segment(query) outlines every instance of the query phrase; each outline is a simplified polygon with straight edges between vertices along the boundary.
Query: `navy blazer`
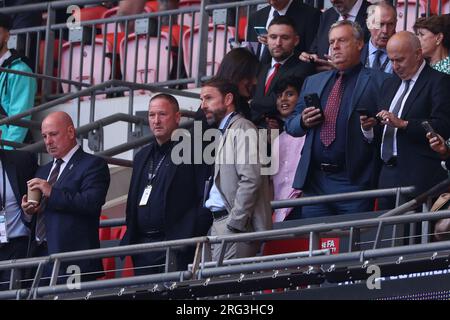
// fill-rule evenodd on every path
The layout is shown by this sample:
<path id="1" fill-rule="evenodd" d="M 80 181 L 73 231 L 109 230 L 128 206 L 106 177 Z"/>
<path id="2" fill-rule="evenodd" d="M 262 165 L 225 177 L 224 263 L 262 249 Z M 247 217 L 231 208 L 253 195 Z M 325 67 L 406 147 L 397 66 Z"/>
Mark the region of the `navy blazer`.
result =
<path id="1" fill-rule="evenodd" d="M 401 118 L 409 122 L 405 130 L 397 130 L 397 168 L 400 172 L 398 186 L 415 185 L 419 188 L 419 192 L 427 189 L 445 179 L 448 174 L 441 168 L 439 155 L 430 148 L 424 130 L 421 125 L 422 121 L 427 120 L 435 130 L 446 139 L 450 137 L 450 76 L 435 70 L 426 64 L 404 104 Z M 401 79 L 395 75 L 383 84 L 382 89 L 383 94 L 381 100 L 380 109 L 388 110 L 395 95 L 401 84 Z M 382 129 L 379 133 L 381 141 Z"/>
<path id="2" fill-rule="evenodd" d="M 104 159 L 84 152 L 80 147 L 74 154 L 53 186 L 51 194 L 47 200 L 44 209 L 48 250 L 49 254 L 71 251 L 100 248 L 99 237 L 99 224 L 101 209 L 104 204 L 110 181 L 109 167 Z M 103 270 L 100 259 L 71 262 L 67 264 L 76 264 L 80 266 L 82 272 L 99 271 Z M 47 180 L 54 161 L 40 167 L 36 173 L 36 177 Z M 62 266 L 61 272 L 66 273 Z"/>
<path id="3" fill-rule="evenodd" d="M 212 222 L 212 216 L 208 209 L 203 208 L 203 197 L 205 182 L 208 178 L 209 174 L 209 169 L 205 165 L 199 164 L 182 164 L 176 165 L 171 161 L 164 161 L 167 168 L 169 182 L 165 184 L 164 197 L 159 200 L 163 202 L 164 211 L 163 213 L 164 226 L 165 240 L 180 239 L 206 235 Z M 138 243 L 139 231 L 137 223 L 137 210 L 140 199 L 142 195 L 142 184 L 140 180 L 141 176 L 147 176 L 148 172 L 143 172 L 145 166 L 153 152 L 156 141 L 152 141 L 149 145 L 145 147 L 136 154 L 133 164 L 133 171 L 128 196 L 126 211 L 127 230 L 120 244 L 125 245 Z"/>
<path id="4" fill-rule="evenodd" d="M 346 146 L 346 166 L 350 181 L 354 184 L 365 187 L 369 187 L 375 183 L 374 172 L 376 156 L 376 143 L 368 143 L 361 130 L 359 115 L 354 109 L 361 107 L 368 109 L 370 113 L 376 114 L 378 105 L 377 102 L 381 92 L 381 83 L 391 75 L 382 72 L 366 68 L 362 68 L 359 74 L 357 81 L 351 100 L 351 105 L 352 111 L 347 119 Z M 291 135 L 297 137 L 306 135 L 305 143 L 302 152 L 302 156 L 296 172 L 293 187 L 297 189 L 302 189 L 308 176 L 308 172 L 311 166 L 312 146 L 315 134 L 320 134 L 321 125 L 310 129 L 306 129 L 301 126 L 301 113 L 305 107 L 304 96 L 313 93 L 317 93 L 320 97 L 328 82 L 335 73 L 332 71 L 326 71 L 307 78 L 304 84 L 297 104 L 294 112 L 286 121 L 286 131 Z"/>
<path id="5" fill-rule="evenodd" d="M 331 25 L 337 21 L 339 17 L 339 15 L 333 7 L 331 7 L 324 12 L 321 17 L 319 27 L 317 33 L 313 42 L 309 50 L 310 53 L 315 53 L 322 57 L 326 54 L 328 54 L 329 46 L 328 35 Z M 370 37 L 370 32 L 369 32 L 366 24 L 367 14 L 367 8 L 371 5 L 368 1 L 364 0 L 357 15 L 355 21 L 359 23 L 364 32 L 364 42 L 368 41 Z"/>
<path id="6" fill-rule="evenodd" d="M 311 46 L 319 26 L 321 11 L 308 5 L 302 3 L 298 0 L 294 0 L 289 7 L 285 15 L 292 18 L 295 23 L 296 30 L 300 38 L 300 41 L 295 50 L 297 57 L 300 52 L 305 51 Z M 271 8 L 270 4 L 252 14 L 249 18 L 247 32 L 247 41 L 257 42 L 257 35 L 254 29 L 254 26 L 265 27 L 267 22 Z M 261 49 L 261 44 L 259 44 L 257 53 L 259 53 Z M 266 63 L 270 63 L 270 59 L 261 62 Z"/>

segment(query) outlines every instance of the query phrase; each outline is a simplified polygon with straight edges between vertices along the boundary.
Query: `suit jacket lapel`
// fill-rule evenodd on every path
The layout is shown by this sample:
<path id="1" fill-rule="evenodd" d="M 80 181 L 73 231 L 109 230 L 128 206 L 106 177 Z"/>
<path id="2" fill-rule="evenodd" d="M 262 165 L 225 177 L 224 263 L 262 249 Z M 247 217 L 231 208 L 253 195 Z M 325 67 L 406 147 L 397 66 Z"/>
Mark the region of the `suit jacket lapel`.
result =
<path id="1" fill-rule="evenodd" d="M 348 119 L 349 119 L 352 112 L 358 105 L 358 103 L 368 83 L 370 77 L 369 74 L 370 74 L 368 70 L 363 68 L 359 74 L 358 77 L 355 88 L 351 98 L 351 105 L 350 103 L 351 108 L 351 112 L 349 112 L 347 120 Z"/>
<path id="2" fill-rule="evenodd" d="M 405 102 L 403 110 L 401 116 L 402 119 L 405 119 L 406 116 L 411 109 L 412 106 L 417 97 L 422 89 L 426 84 L 428 78 L 429 68 L 426 64 L 425 67 L 420 74 L 409 95 L 406 101 Z"/>
<path id="3" fill-rule="evenodd" d="M 16 165 L 11 161 L 10 162 L 8 158 L 3 150 L 2 149 L 0 155 L 1 153 L 2 164 L 5 169 L 5 173 L 7 176 L 14 194 L 16 199 L 18 203 L 22 203 L 21 202 L 22 195 L 20 193 L 18 182 Z"/>
<path id="4" fill-rule="evenodd" d="M 84 152 L 80 146 L 78 149 L 73 155 L 69 161 L 66 165 L 64 169 L 60 174 L 56 182 L 55 181 L 55 185 L 57 185 L 61 184 L 65 177 L 72 171 L 74 167 L 78 165 L 79 161 L 79 159 L 83 154 Z"/>
<path id="5" fill-rule="evenodd" d="M 225 144 L 227 136 L 229 135 L 225 134 L 221 136 L 217 150 L 216 157 L 216 162 L 218 158 L 221 162 L 223 159 L 219 158 L 223 155 L 221 155 L 221 151 L 223 148 Z M 230 121 L 228 128 L 231 128 L 234 122 L 243 117 L 237 113 Z M 219 170 L 216 170 L 215 169 L 214 179 L 215 179 L 217 175 Z M 217 169 L 217 167 L 215 168 Z M 215 165 L 216 167 L 216 164 Z"/>

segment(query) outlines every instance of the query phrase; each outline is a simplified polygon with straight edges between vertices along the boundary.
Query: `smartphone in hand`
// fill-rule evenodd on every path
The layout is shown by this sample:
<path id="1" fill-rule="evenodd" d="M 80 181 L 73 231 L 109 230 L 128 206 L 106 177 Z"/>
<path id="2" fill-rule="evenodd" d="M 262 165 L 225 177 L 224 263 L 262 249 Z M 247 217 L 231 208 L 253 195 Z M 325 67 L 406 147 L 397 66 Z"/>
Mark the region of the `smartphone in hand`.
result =
<path id="1" fill-rule="evenodd" d="M 257 35 L 260 36 L 266 36 L 268 32 L 266 28 L 264 27 L 255 26 L 254 29 Z"/>
<path id="2" fill-rule="evenodd" d="M 428 121 L 423 121 L 421 124 L 424 129 L 427 133 L 431 133 L 432 138 L 433 137 L 437 137 L 437 135 L 435 131 L 432 127 Z"/>
<path id="3" fill-rule="evenodd" d="M 322 117 L 324 117 L 324 113 L 322 108 L 320 99 L 318 95 L 315 93 L 311 93 L 313 94 L 308 94 L 304 96 L 304 99 L 306 107 L 314 107 L 319 109 L 322 115 Z"/>

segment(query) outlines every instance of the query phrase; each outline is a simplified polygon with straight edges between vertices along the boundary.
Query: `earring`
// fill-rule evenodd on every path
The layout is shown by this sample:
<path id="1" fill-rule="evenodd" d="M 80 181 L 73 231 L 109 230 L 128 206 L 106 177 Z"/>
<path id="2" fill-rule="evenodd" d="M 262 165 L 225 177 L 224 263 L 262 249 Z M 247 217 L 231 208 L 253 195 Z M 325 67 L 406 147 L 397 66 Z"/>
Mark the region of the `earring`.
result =
<path id="1" fill-rule="evenodd" d="M 439 40 L 438 42 L 437 40 L 436 45 L 439 46 L 440 44 Z"/>

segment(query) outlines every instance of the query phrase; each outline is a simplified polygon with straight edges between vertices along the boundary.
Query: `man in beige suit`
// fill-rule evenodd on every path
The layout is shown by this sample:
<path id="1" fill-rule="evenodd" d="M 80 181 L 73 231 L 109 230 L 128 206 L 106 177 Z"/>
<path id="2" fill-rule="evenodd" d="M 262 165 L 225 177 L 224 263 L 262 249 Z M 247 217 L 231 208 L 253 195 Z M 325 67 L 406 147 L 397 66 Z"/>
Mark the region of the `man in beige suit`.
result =
<path id="1" fill-rule="evenodd" d="M 268 176 L 261 175 L 261 166 L 258 154 L 258 136 L 256 128 L 251 122 L 235 111 L 236 107 L 237 88 L 229 82 L 217 79 L 212 79 L 203 85 L 200 96 L 202 103 L 201 108 L 205 113 L 208 123 L 216 126 L 223 132 L 216 151 L 214 177 L 211 190 L 206 198 L 205 206 L 212 212 L 214 220 L 211 230 L 211 235 L 216 236 L 234 234 L 244 232 L 261 231 L 271 229 L 272 225 L 270 205 L 269 201 Z M 239 242 L 227 244 L 224 257 L 226 259 L 254 256 L 259 250 L 260 243 Z M 212 249 L 212 257 L 214 261 L 218 260 L 222 249 L 222 245 L 214 245 Z"/>

